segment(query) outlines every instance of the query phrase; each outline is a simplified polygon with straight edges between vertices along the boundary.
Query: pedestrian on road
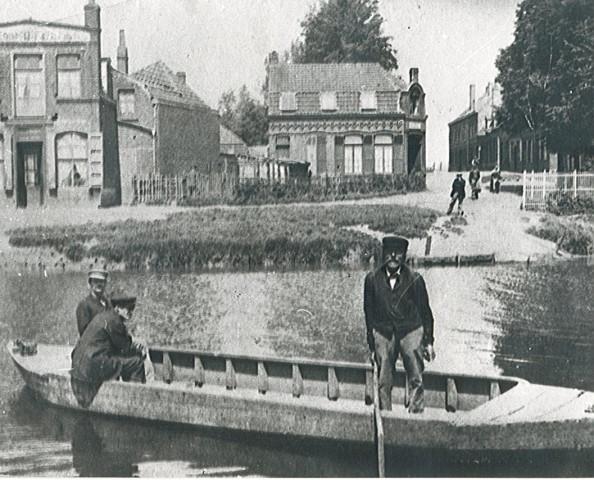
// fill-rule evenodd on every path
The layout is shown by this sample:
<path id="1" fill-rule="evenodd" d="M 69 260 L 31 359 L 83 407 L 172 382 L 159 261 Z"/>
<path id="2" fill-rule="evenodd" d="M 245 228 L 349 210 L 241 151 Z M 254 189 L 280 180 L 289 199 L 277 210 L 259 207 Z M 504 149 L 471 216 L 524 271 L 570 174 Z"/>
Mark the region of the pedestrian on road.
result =
<path id="1" fill-rule="evenodd" d="M 447 212 L 448 215 L 451 214 L 457 201 L 458 203 L 458 214 L 463 216 L 462 206 L 465 196 L 465 180 L 461 177 L 463 177 L 462 173 L 457 173 L 452 185 L 452 189 L 450 195 L 451 200 Z"/>
<path id="2" fill-rule="evenodd" d="M 125 323 L 131 319 L 136 303 L 136 297 L 123 293 L 118 293 L 110 297 L 113 309 L 104 311 L 93 318 L 79 339 L 72 353 L 72 360 L 71 383 L 75 396 L 81 405 L 86 408 L 92 401 L 103 382 L 107 380 L 120 378 L 124 381 L 145 382 L 144 359 L 147 351 L 146 346 L 132 340 Z"/>
<path id="3" fill-rule="evenodd" d="M 471 188 L 471 200 L 477 200 L 481 189 L 479 184 L 480 176 L 480 172 L 478 166 L 474 165 L 469 174 L 469 181 Z"/>
<path id="4" fill-rule="evenodd" d="M 435 358 L 433 333 L 434 321 L 424 280 L 421 275 L 409 269 L 405 264 L 408 241 L 402 237 L 388 236 L 383 239 L 382 258 L 381 267 L 366 276 L 364 284 L 364 308 L 367 332 L 367 342 L 379 370 L 379 403 L 382 410 L 392 410 L 392 390 L 396 359 L 401 355 L 409 381 L 406 407 L 410 413 L 422 413 L 424 409 L 424 388 L 423 383 L 424 359 L 430 361 Z"/>
<path id="5" fill-rule="evenodd" d="M 491 171 L 490 186 L 490 192 L 493 193 L 499 193 L 500 189 L 500 180 L 501 176 L 499 168 L 500 167 L 496 165 L 492 172 Z"/>
<path id="6" fill-rule="evenodd" d="M 108 297 L 105 294 L 105 290 L 108 276 L 108 272 L 103 268 L 91 268 L 88 274 L 88 283 L 90 290 L 89 295 L 82 300 L 78 305 L 76 311 L 77 328 L 80 336 L 82 335 L 88 325 L 95 316 L 111 308 L 111 304 Z"/>

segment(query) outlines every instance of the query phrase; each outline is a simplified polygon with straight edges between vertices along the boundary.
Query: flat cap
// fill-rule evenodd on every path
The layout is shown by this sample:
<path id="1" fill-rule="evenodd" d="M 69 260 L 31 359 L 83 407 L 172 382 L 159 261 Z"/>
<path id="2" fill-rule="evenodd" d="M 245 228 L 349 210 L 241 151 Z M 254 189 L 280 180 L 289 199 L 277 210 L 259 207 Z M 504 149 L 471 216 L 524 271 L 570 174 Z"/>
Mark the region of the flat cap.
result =
<path id="1" fill-rule="evenodd" d="M 95 279 L 103 280 L 107 280 L 108 274 L 107 270 L 103 268 L 94 267 L 89 270 L 88 275 L 88 279 L 94 278 Z"/>
<path id="2" fill-rule="evenodd" d="M 123 291 L 118 291 L 109 296 L 111 303 L 114 307 L 118 306 L 124 308 L 132 310 L 135 308 L 137 297 L 133 295 L 127 293 Z"/>
<path id="3" fill-rule="evenodd" d="M 409 244 L 408 240 L 402 237 L 394 236 L 385 236 L 382 241 L 382 254 L 384 257 L 393 253 L 398 254 L 402 253 L 406 253 Z"/>

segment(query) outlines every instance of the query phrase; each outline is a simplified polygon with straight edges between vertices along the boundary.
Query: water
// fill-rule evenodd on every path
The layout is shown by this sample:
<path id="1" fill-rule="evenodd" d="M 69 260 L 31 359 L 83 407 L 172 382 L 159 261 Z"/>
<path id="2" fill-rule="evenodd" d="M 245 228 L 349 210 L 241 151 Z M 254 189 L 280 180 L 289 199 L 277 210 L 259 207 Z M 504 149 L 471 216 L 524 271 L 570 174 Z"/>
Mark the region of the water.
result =
<path id="1" fill-rule="evenodd" d="M 369 447 L 258 436 L 122 420 L 70 412 L 34 400 L 4 351 L 0 352 L 0 474 L 58 476 L 84 475 L 103 476 L 374 476 L 374 452 Z M 139 298 L 131 328 L 150 343 L 195 348 L 216 352 L 309 357 L 362 362 L 367 359 L 362 308 L 363 281 L 366 271 L 355 271 L 277 272 L 197 274 L 145 274 L 117 273 L 109 280 L 138 294 Z M 593 267 L 582 260 L 527 266 L 519 264 L 466 268 L 423 269 L 434 314 L 437 358 L 429 368 L 457 372 L 514 374 L 536 383 L 594 390 L 593 364 L 594 334 L 591 325 L 594 304 Z M 0 277 L 0 339 L 4 345 L 13 338 L 34 338 L 37 342 L 75 344 L 77 337 L 74 312 L 77 303 L 86 293 L 85 276 L 72 274 L 43 277 L 32 274 Z M 516 452 L 502 457 L 490 452 L 454 456 L 445 452 L 403 451 L 389 452 L 388 473 L 394 476 L 557 476 L 592 475 L 592 452 L 572 452 L 556 458 L 551 452 L 538 452 L 530 457 Z"/>

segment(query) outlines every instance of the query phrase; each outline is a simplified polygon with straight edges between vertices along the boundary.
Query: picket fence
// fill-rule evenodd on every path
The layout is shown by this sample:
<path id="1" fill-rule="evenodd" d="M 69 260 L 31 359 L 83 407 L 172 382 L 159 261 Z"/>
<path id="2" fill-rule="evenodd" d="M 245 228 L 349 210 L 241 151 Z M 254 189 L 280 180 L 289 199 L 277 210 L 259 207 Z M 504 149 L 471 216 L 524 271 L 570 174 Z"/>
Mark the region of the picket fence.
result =
<path id="1" fill-rule="evenodd" d="M 579 173 L 575 171 L 571 173 L 543 172 L 523 172 L 523 197 L 522 204 L 525 210 L 540 210 L 545 209 L 548 196 L 557 192 L 567 192 L 571 194 L 575 197 L 585 197 L 594 198 L 594 173 Z"/>

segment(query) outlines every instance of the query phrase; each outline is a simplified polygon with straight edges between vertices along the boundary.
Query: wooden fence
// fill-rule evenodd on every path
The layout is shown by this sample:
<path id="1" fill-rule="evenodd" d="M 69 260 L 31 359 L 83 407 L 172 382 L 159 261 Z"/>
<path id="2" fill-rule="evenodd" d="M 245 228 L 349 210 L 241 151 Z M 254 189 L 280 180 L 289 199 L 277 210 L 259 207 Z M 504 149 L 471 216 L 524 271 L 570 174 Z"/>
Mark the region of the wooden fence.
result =
<path id="1" fill-rule="evenodd" d="M 571 173 L 541 172 L 533 172 L 529 173 L 524 170 L 523 177 L 523 197 L 522 204 L 525 210 L 532 210 L 545 209 L 548 196 L 557 192 L 565 192 L 569 193 L 575 197 L 585 197 L 594 198 L 594 173 L 579 173 L 575 171 Z"/>

